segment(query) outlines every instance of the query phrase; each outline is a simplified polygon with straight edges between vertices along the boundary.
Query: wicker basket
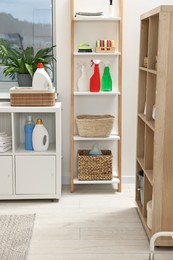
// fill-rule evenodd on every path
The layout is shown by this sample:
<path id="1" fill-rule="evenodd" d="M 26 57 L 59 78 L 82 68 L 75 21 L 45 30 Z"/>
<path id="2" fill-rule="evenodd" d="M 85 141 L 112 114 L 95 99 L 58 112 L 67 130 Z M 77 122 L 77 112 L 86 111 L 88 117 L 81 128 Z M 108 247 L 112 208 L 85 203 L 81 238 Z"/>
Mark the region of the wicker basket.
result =
<path id="1" fill-rule="evenodd" d="M 33 90 L 32 88 L 28 87 L 15 87 L 10 89 L 10 98 L 11 106 L 54 106 L 55 104 L 55 90 Z"/>
<path id="2" fill-rule="evenodd" d="M 100 150 L 102 151 L 102 155 L 96 156 L 89 156 L 89 151 L 91 150 L 78 150 L 78 179 L 81 180 L 111 180 L 112 178 L 112 154 L 110 150 Z"/>
<path id="3" fill-rule="evenodd" d="M 78 132 L 79 135 L 83 137 L 105 137 L 109 136 L 112 130 L 114 122 L 115 117 L 110 115 L 80 115 L 76 117 L 76 121 Z"/>

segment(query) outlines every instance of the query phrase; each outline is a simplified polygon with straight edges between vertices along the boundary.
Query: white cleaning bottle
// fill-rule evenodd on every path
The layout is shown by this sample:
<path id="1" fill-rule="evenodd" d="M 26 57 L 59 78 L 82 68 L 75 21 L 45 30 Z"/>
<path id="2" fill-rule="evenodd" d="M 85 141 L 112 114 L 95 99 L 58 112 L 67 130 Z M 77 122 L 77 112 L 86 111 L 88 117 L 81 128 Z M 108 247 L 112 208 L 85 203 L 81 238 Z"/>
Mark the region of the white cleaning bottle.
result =
<path id="1" fill-rule="evenodd" d="M 35 89 L 44 90 L 51 89 L 53 88 L 51 80 L 47 72 L 45 71 L 44 66 L 42 63 L 38 63 L 37 68 L 33 76 L 32 84 L 32 88 Z"/>
<path id="2" fill-rule="evenodd" d="M 37 119 L 36 125 L 35 126 L 33 130 L 32 137 L 32 142 L 34 151 L 46 151 L 48 149 L 49 143 L 49 137 L 47 129 L 44 127 L 42 119 Z"/>
<path id="3" fill-rule="evenodd" d="M 81 74 L 79 78 L 77 83 L 78 91 L 81 92 L 85 92 L 89 91 L 89 78 L 87 77 L 86 68 L 83 64 L 81 67 Z"/>
<path id="4" fill-rule="evenodd" d="M 114 9 L 113 0 L 108 0 L 110 1 L 108 13 L 108 17 L 113 18 L 115 16 L 114 11 Z"/>

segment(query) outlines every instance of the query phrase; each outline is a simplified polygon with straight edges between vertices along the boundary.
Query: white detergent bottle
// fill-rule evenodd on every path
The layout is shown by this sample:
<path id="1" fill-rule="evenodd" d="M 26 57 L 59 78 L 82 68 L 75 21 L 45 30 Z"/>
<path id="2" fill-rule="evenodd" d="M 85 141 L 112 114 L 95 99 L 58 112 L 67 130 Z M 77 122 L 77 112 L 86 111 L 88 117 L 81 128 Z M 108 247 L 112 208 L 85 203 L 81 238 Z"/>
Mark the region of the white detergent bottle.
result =
<path id="1" fill-rule="evenodd" d="M 88 92 L 89 90 L 89 78 L 87 76 L 86 69 L 85 65 L 82 65 L 81 68 L 81 74 L 79 78 L 77 83 L 78 91 L 81 92 Z"/>
<path id="2" fill-rule="evenodd" d="M 49 90 L 53 88 L 51 80 L 48 74 L 44 68 L 44 65 L 42 63 L 38 63 L 37 68 L 33 76 L 32 84 L 32 88 L 34 89 L 43 90 Z"/>
<path id="3" fill-rule="evenodd" d="M 44 127 L 42 119 L 37 119 L 36 125 L 35 126 L 33 130 L 32 136 L 32 140 L 33 146 L 34 151 L 46 151 L 48 149 L 49 143 L 49 137 L 47 129 Z"/>

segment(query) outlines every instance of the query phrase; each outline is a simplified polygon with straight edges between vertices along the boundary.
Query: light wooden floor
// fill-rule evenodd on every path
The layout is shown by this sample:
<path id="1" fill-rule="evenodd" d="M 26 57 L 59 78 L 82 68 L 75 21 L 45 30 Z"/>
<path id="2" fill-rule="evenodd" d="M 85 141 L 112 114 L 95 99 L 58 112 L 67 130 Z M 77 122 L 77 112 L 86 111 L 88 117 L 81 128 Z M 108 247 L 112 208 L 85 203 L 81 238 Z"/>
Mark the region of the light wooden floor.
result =
<path id="1" fill-rule="evenodd" d="M 9 202 L 0 202 L 0 214 L 21 214 L 36 213 L 36 219 L 34 227 L 33 235 L 27 260 L 147 260 L 149 257 L 149 244 L 135 208 L 134 199 L 134 185 L 124 184 L 122 193 L 115 192 L 112 186 L 108 185 L 96 185 L 76 186 L 75 192 L 72 195 L 69 191 L 69 187 L 64 187 L 62 197 L 59 202 L 53 202 L 44 200 Z M 155 260 L 173 260 L 173 251 L 169 248 L 157 248 L 155 254 Z"/>

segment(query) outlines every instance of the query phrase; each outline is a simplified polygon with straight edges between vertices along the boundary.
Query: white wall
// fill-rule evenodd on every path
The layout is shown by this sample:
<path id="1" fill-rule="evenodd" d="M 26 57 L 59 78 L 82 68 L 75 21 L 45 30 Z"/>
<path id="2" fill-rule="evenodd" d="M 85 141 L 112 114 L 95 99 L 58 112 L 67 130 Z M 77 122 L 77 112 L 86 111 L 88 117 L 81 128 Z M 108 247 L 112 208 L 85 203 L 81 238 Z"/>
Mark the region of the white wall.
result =
<path id="1" fill-rule="evenodd" d="M 122 173 L 123 177 L 131 176 L 135 176 L 136 137 L 137 100 L 138 74 L 138 61 L 140 17 L 141 14 L 160 5 L 173 4 L 173 0 L 124 0 L 123 32 L 123 105 L 122 109 L 123 113 L 122 126 Z M 60 93 L 59 99 L 62 101 L 63 107 L 63 112 L 62 114 L 63 120 L 63 183 L 66 184 L 70 181 L 70 112 L 70 106 L 71 68 L 70 61 L 71 57 L 70 54 L 71 50 L 70 25 L 70 0 L 57 0 L 57 8 L 56 12 L 57 26 L 56 33 L 57 31 L 57 69 L 58 89 Z"/>
<path id="2" fill-rule="evenodd" d="M 123 139 L 122 140 L 122 176 L 134 176 L 136 164 L 135 160 L 136 154 L 136 136 L 137 114 L 137 99 L 138 91 L 137 93 L 138 85 L 138 65 L 139 47 L 140 25 L 140 15 L 160 5 L 173 4 L 173 0 L 130 0 L 124 0 L 123 3 L 124 7 L 123 22 L 123 82 L 123 102 L 122 115 L 123 119 L 122 132 Z"/>

